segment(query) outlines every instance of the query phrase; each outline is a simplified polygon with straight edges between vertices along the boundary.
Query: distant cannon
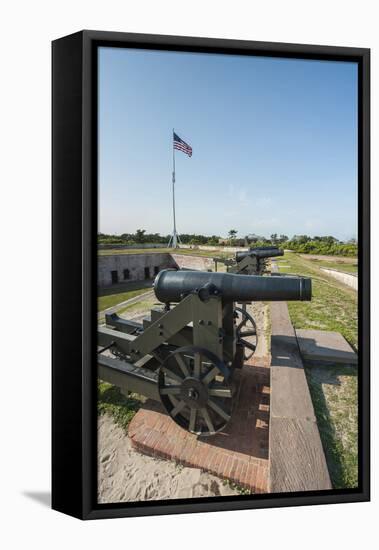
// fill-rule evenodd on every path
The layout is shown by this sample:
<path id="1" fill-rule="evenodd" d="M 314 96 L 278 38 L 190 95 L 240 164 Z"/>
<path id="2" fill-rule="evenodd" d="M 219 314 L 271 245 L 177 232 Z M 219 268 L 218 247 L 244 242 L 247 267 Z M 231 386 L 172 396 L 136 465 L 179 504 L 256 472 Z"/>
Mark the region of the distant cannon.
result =
<path id="1" fill-rule="evenodd" d="M 278 255 L 283 255 L 284 253 L 284 251 L 276 246 L 266 246 L 254 247 L 250 247 L 249 250 L 250 252 L 259 251 L 278 251 L 282 253 Z"/>
<path id="2" fill-rule="evenodd" d="M 250 325 L 250 316 L 235 305 L 235 301 L 246 301 L 311 300 L 311 279 L 299 277 L 274 278 L 254 276 L 248 277 L 227 273 L 164 270 L 155 278 L 154 289 L 156 296 L 164 305 L 159 309 L 151 309 L 151 316 L 140 323 L 123 319 L 115 314 L 106 315 L 106 326 L 98 326 L 98 376 L 103 380 L 116 385 L 125 393 L 132 391 L 162 402 L 165 409 L 175 422 L 187 431 L 203 436 L 212 435 L 223 429 L 231 418 L 237 397 L 235 386 L 235 371 L 243 366 L 245 349 L 256 349 L 249 339 L 256 336 L 255 326 Z"/>
<path id="3" fill-rule="evenodd" d="M 283 256 L 284 254 L 283 250 L 276 248 L 264 249 L 258 248 L 256 249 L 251 249 L 247 251 L 236 252 L 235 258 L 236 262 L 240 262 L 246 258 L 251 257 L 259 259 L 265 259 L 273 257 Z"/>
<path id="4" fill-rule="evenodd" d="M 230 259 L 226 260 L 221 258 L 214 258 L 217 272 L 217 266 L 218 262 L 226 264 L 228 273 L 251 275 L 262 275 L 268 271 L 268 261 L 270 258 L 283 256 L 284 252 L 276 247 L 267 246 L 269 247 L 261 247 L 253 248 L 247 251 L 242 251 L 236 252 L 234 260 Z"/>

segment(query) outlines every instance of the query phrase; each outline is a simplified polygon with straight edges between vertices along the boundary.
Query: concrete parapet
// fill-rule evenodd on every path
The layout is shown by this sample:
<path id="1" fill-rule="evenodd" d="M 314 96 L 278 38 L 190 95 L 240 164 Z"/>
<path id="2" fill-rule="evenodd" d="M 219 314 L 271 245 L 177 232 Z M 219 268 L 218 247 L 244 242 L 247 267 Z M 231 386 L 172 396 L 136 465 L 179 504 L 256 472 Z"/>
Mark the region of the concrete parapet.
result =
<path id="1" fill-rule="evenodd" d="M 320 267 L 320 269 L 336 279 L 357 291 L 358 289 L 358 276 L 352 273 L 348 273 L 337 270 L 330 268 L 324 268 Z"/>

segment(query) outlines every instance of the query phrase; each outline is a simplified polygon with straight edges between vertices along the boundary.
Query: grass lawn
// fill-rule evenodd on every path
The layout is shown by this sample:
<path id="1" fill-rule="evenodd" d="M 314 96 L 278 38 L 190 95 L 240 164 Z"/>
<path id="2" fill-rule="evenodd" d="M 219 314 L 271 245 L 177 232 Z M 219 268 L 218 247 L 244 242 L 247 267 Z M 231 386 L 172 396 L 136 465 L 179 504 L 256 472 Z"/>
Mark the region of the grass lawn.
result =
<path id="1" fill-rule="evenodd" d="M 150 249 L 98 249 L 98 255 L 130 254 L 165 253 L 171 253 L 188 255 L 198 257 L 207 257 L 211 258 L 216 257 L 221 257 L 228 258 L 233 256 L 234 254 L 229 252 L 225 252 L 216 250 L 215 251 L 211 251 L 192 249 L 183 249 L 161 248 L 154 248 Z"/>
<path id="2" fill-rule="evenodd" d="M 305 259 L 294 253 L 287 253 L 277 262 L 281 273 L 290 273 L 312 277 L 312 302 L 287 302 L 292 322 L 295 328 L 327 330 L 340 332 L 353 347 L 357 348 L 358 319 L 357 306 L 357 292 L 319 270 L 313 261 Z"/>
<path id="3" fill-rule="evenodd" d="M 119 310 L 118 309 L 118 314 L 122 314 L 126 312 L 130 312 L 128 313 L 134 312 L 139 310 L 143 311 L 147 311 L 151 309 L 154 303 L 157 303 L 157 299 L 153 296 L 150 300 L 141 300 L 133 304 L 129 304 Z"/>
<path id="4" fill-rule="evenodd" d="M 329 366 L 316 367 L 305 364 L 305 369 L 332 482 L 335 488 L 357 487 L 357 436 L 358 432 L 357 411 L 357 367 Z M 357 292 L 327 275 L 317 268 L 320 263 L 301 257 L 295 253 L 287 253 L 278 263 L 281 272 L 290 273 L 312 277 L 313 296 L 311 302 L 287 302 L 292 322 L 295 328 L 328 330 L 340 332 L 356 350 L 358 345 L 357 336 L 358 323 L 357 310 Z"/>
<path id="5" fill-rule="evenodd" d="M 334 365 L 330 367 L 318 367 L 305 364 L 305 369 L 319 428 L 333 487 L 338 488 L 353 488 L 358 486 L 358 440 L 357 436 L 358 422 L 357 392 L 358 388 L 357 379 L 357 367 Z"/>
<path id="6" fill-rule="evenodd" d="M 115 291 L 111 294 L 99 295 L 98 298 L 98 312 L 102 311 L 110 307 L 112 307 L 124 301 L 149 291 L 149 287 L 144 286 L 143 288 L 124 290 L 126 291 Z"/>

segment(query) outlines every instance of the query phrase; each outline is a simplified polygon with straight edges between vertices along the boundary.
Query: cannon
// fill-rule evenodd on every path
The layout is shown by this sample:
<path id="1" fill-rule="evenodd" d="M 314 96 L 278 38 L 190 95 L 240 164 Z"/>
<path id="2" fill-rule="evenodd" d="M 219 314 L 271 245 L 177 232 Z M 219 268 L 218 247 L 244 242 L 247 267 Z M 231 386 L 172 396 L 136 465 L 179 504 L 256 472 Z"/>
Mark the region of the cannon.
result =
<path id="1" fill-rule="evenodd" d="M 283 256 L 284 254 L 283 250 L 276 248 L 264 249 L 258 248 L 256 249 L 251 249 L 247 251 L 236 252 L 235 261 L 238 263 L 242 261 L 248 257 L 254 257 L 260 259 L 265 259 L 274 257 Z"/>
<path id="2" fill-rule="evenodd" d="M 234 273 L 249 274 L 247 275 L 256 274 L 262 275 L 268 271 L 268 260 L 274 257 L 283 256 L 284 252 L 281 249 L 269 247 L 259 248 L 251 249 L 246 252 L 237 252 L 235 258 L 235 264 L 230 267 L 229 271 Z"/>
<path id="3" fill-rule="evenodd" d="M 268 259 L 274 257 L 283 256 L 284 252 L 276 247 L 269 246 L 265 247 L 261 247 L 253 248 L 247 251 L 236 252 L 235 259 L 231 259 L 213 258 L 216 266 L 216 272 L 217 270 L 217 263 L 220 262 L 227 266 L 227 271 L 231 273 L 250 275 L 262 275 L 268 271 Z"/>
<path id="4" fill-rule="evenodd" d="M 249 251 L 250 250 L 276 250 L 279 248 L 275 245 L 270 245 L 268 246 L 250 247 Z"/>
<path id="5" fill-rule="evenodd" d="M 263 247 L 259 247 L 251 248 L 247 251 L 236 252 L 234 260 L 232 259 L 226 259 L 214 258 L 216 273 L 217 271 L 217 262 L 220 261 L 226 265 L 228 273 L 233 273 L 245 275 L 262 275 L 268 273 L 268 259 L 272 257 L 283 256 L 283 251 L 274 246 L 265 246 Z M 251 330 L 256 327 L 255 321 L 247 311 L 247 303 L 245 302 L 240 307 L 236 307 L 236 314 L 247 321 L 246 322 Z M 247 360 L 253 355 L 254 351 L 245 347 L 244 358 Z"/>
<path id="6" fill-rule="evenodd" d="M 161 402 L 165 410 L 178 425 L 189 432 L 203 436 L 211 436 L 223 429 L 231 418 L 237 397 L 236 371 L 244 365 L 244 347 L 248 345 L 249 330 L 244 319 L 236 321 L 235 301 L 246 301 L 311 300 L 311 279 L 299 277 L 275 278 L 255 276 L 248 277 L 227 273 L 164 270 L 159 273 L 154 282 L 154 292 L 161 305 L 160 309 L 151 309 L 151 316 L 139 323 L 121 318 L 115 314 L 106 315 L 106 326 L 98 326 L 98 348 L 97 361 L 99 378 L 119 387 L 123 393 L 135 392 Z"/>

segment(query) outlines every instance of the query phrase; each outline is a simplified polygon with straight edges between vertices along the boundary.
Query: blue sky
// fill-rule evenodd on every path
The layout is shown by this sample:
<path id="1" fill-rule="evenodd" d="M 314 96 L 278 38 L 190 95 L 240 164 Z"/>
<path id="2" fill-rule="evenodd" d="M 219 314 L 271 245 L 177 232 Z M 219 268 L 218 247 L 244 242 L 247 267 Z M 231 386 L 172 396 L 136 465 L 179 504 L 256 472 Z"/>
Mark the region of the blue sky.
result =
<path id="1" fill-rule="evenodd" d="M 138 227 L 168 235 L 172 229 L 171 192 L 172 153 L 172 129 L 193 147 L 193 158 L 176 151 L 177 228 L 179 232 L 227 235 L 229 229 L 237 229 L 239 237 L 251 233 L 268 236 L 272 233 L 323 235 L 333 235 L 341 239 L 355 237 L 357 232 L 357 65 L 351 63 L 150 51 L 112 48 L 99 48 L 99 231 L 106 233 L 134 232 Z"/>

